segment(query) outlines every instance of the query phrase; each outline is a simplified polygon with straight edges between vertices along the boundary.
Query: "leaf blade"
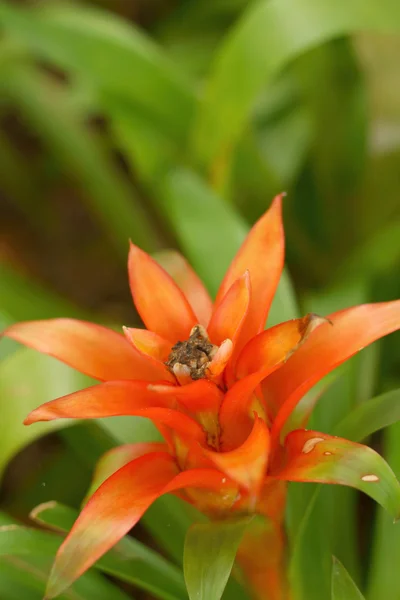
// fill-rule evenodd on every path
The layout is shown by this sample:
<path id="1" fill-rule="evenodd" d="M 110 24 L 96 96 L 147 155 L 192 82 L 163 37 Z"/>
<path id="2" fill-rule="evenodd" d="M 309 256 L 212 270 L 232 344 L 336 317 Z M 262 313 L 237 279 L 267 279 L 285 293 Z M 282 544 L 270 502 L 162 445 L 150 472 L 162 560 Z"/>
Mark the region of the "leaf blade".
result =
<path id="1" fill-rule="evenodd" d="M 228 580 L 234 561 L 236 552 L 249 520 L 245 518 L 234 521 L 229 521 L 216 523 L 196 524 L 191 527 L 186 535 L 184 554 L 184 570 L 185 580 L 190 600 L 220 600 Z"/>
<path id="2" fill-rule="evenodd" d="M 349 574 L 342 564 L 335 558 L 333 558 L 332 577 L 332 600 L 364 600 L 363 596 L 351 578 Z"/>

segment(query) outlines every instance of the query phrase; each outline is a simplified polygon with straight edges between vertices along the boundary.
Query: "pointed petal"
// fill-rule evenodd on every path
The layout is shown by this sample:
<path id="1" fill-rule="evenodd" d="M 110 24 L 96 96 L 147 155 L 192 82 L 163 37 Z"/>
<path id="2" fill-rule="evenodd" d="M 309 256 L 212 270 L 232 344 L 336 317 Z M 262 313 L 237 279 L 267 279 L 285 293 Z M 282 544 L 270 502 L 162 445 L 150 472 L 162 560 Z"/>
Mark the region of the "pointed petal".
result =
<path id="1" fill-rule="evenodd" d="M 198 510 L 207 514 L 226 515 L 232 508 L 239 496 L 238 485 L 223 473 L 212 468 L 195 468 L 180 473 L 174 479 L 165 489 L 163 493 L 172 492 L 184 488 L 185 490 L 185 499 L 194 504 Z"/>
<path id="2" fill-rule="evenodd" d="M 199 323 L 206 327 L 210 320 L 212 312 L 212 301 L 204 285 L 201 280 L 189 264 L 181 254 L 174 250 L 168 250 L 157 253 L 157 260 L 173 279 L 182 291 L 193 309 Z"/>
<path id="3" fill-rule="evenodd" d="M 400 328 L 400 301 L 363 305 L 348 309 L 333 314 L 328 317 L 333 325 L 326 323 L 319 326 L 304 345 L 277 371 L 268 377 L 263 384 L 263 392 L 267 402 L 273 404 L 276 408 L 277 416 L 274 423 L 273 436 L 278 436 L 287 419 L 303 395 L 316 383 L 331 371 L 363 348 L 378 339 Z"/>
<path id="4" fill-rule="evenodd" d="M 139 377 L 151 381 L 162 379 L 165 369 L 157 369 L 152 362 L 139 354 L 127 341 L 122 335 L 102 326 L 78 320 L 61 318 L 48 320 L 16 323 L 5 330 L 4 335 L 39 351 L 59 359 L 74 368 L 94 378 L 105 381 L 115 379 L 134 379 Z"/>
<path id="5" fill-rule="evenodd" d="M 124 334 L 131 344 L 135 347 L 137 351 L 154 359 L 163 363 L 167 360 L 172 348 L 170 341 L 163 338 L 155 333 L 145 329 L 140 329 L 123 327 Z"/>
<path id="6" fill-rule="evenodd" d="M 190 383 L 184 386 L 170 386 L 154 384 L 150 385 L 149 389 L 166 397 L 173 398 L 197 420 L 204 428 L 207 433 L 208 444 L 215 445 L 217 439 L 219 434 L 219 427 L 218 416 L 220 407 L 224 396 L 221 390 L 213 383 L 205 379 L 201 379 Z"/>
<path id="7" fill-rule="evenodd" d="M 249 270 L 252 290 L 251 302 L 243 333 L 241 346 L 249 339 L 263 330 L 274 295 L 282 272 L 284 259 L 284 235 L 281 214 L 281 205 L 282 195 L 275 198 L 270 208 L 253 227 L 229 268 L 218 292 L 215 305 L 218 306 L 233 282 L 247 270 Z"/>
<path id="8" fill-rule="evenodd" d="M 90 419 L 124 415 L 129 416 L 139 416 L 149 418 L 157 424 L 166 425 L 184 437 L 191 437 L 201 442 L 205 439 L 204 431 L 198 423 L 188 416 L 170 408 L 171 404 L 170 398 L 149 390 L 147 382 L 135 381 L 131 382 L 123 381 L 116 381 L 97 385 L 46 403 L 31 412 L 23 423 L 27 425 L 40 421 L 48 421 L 61 418 Z"/>
<path id="9" fill-rule="evenodd" d="M 231 489 L 233 484 L 221 473 L 212 469 L 200 469 L 177 474 L 177 468 L 174 461 L 169 454 L 158 452 L 143 456 L 125 465 L 104 482 L 91 498 L 80 514 L 70 533 L 59 549 L 50 577 L 46 598 L 50 599 L 60 594 L 108 550 L 114 545 L 136 524 L 147 509 L 160 495 L 187 487 L 195 487 L 209 489 L 224 494 Z"/>
<path id="10" fill-rule="evenodd" d="M 182 386 L 175 386 L 160 384 L 149 384 L 148 389 L 165 397 L 176 399 L 179 403 L 188 410 L 195 413 L 199 411 L 214 411 L 217 417 L 221 401 L 224 396 L 223 392 L 213 383 L 205 379 L 201 379 L 196 381 L 192 381 L 188 385 Z"/>
<path id="11" fill-rule="evenodd" d="M 270 474 L 274 477 L 287 481 L 317 482 L 350 486 L 365 492 L 398 518 L 400 514 L 400 485 L 391 469 L 381 456 L 369 447 L 341 438 L 314 431 L 304 430 L 295 430 L 288 435 L 285 441 L 286 458 L 284 467 Z"/>
<path id="12" fill-rule="evenodd" d="M 252 425 L 254 410 L 263 417 L 267 417 L 266 407 L 264 402 L 256 397 L 254 393 L 261 381 L 280 366 L 277 364 L 253 373 L 238 381 L 230 388 L 226 394 L 222 403 L 219 416 L 221 431 L 221 435 L 222 445 L 225 450 L 230 450 L 243 443 L 250 432 Z"/>
<path id="13" fill-rule="evenodd" d="M 163 442 L 150 442 L 146 443 L 125 444 L 111 449 L 102 456 L 97 463 L 92 479 L 90 489 L 87 495 L 87 500 L 101 484 L 118 470 L 130 462 L 146 454 L 158 452 L 168 452 L 168 448 Z"/>
<path id="14" fill-rule="evenodd" d="M 326 322 L 326 319 L 317 315 L 311 313 L 300 319 L 294 319 L 277 325 L 257 335 L 248 342 L 242 351 L 238 359 L 236 366 L 236 376 L 239 380 L 249 374 L 274 365 L 284 362 L 293 355 L 308 338 L 311 333 L 322 323 Z"/>
<path id="15" fill-rule="evenodd" d="M 248 271 L 234 282 L 220 302 L 217 303 L 207 330 L 212 343 L 219 346 L 224 340 L 229 339 L 235 342 L 245 321 L 250 302 L 250 279 Z"/>
<path id="16" fill-rule="evenodd" d="M 128 265 L 130 285 L 135 305 L 147 329 L 152 331 L 174 343 L 178 340 L 184 340 L 188 338 L 191 330 L 197 323 L 197 319 L 193 311 L 183 293 L 168 274 L 147 254 L 131 243 Z"/>
<path id="17" fill-rule="evenodd" d="M 227 475 L 241 486 L 255 494 L 257 494 L 263 481 L 266 471 L 268 461 L 270 445 L 270 437 L 268 428 L 262 419 L 256 416 L 254 422 L 253 428 L 250 434 L 243 444 L 232 451 L 226 452 L 217 452 L 204 450 L 204 454 L 213 462 L 216 467 Z"/>
<path id="18" fill-rule="evenodd" d="M 143 514 L 159 495 L 165 486 L 173 479 L 178 471 L 174 461 L 168 453 L 152 453 L 144 456 L 126 465 L 105 481 L 89 500 L 59 550 L 49 580 L 46 598 L 51 599 L 60 594 L 67 588 L 97 560 L 123 537 L 139 520 Z"/>

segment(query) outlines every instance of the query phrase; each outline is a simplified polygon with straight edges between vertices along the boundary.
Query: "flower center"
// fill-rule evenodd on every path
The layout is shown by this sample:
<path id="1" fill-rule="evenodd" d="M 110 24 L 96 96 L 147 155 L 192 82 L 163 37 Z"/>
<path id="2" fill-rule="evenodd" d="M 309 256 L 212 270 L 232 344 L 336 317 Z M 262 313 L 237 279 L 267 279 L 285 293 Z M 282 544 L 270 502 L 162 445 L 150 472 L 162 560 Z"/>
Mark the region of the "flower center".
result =
<path id="1" fill-rule="evenodd" d="M 185 367 L 193 380 L 197 380 L 206 377 L 206 370 L 212 359 L 216 354 L 218 347 L 213 345 L 210 341 L 204 327 L 200 325 L 196 325 L 191 331 L 189 339 L 183 342 L 179 341 L 173 346 L 170 354 L 165 364 L 173 374 L 176 372 L 176 364 L 179 367 Z"/>

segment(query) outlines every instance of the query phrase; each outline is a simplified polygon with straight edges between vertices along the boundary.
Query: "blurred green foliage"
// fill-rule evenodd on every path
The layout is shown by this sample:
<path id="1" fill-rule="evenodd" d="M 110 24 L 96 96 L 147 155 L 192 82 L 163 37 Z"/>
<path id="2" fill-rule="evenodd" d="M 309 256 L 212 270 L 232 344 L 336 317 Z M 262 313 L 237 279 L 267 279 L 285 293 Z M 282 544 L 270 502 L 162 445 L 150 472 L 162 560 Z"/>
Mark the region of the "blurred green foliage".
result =
<path id="1" fill-rule="evenodd" d="M 104 0 L 79 2 L 0 2 L 0 326 L 17 320 L 61 316 L 85 316 L 114 325 L 139 323 L 129 298 L 124 266 L 129 238 L 151 253 L 170 246 L 182 250 L 214 294 L 222 274 L 250 226 L 280 190 L 289 192 L 284 205 L 288 271 L 284 274 L 270 318 L 275 323 L 311 310 L 322 314 L 360 302 L 394 299 L 400 295 L 400 5 L 398 0 Z M 0 440 L 0 466 L 4 468 L 1 524 L 24 520 L 35 505 L 51 498 L 78 507 L 90 482 L 90 472 L 101 453 L 117 443 L 146 439 L 154 433 L 147 423 L 134 419 L 75 425 L 50 434 L 50 426 L 25 431 L 20 421 L 33 405 L 83 386 L 81 377 L 47 359 L 2 341 L 0 348 L 0 411 L 3 433 Z M 293 546 L 292 571 L 305 600 L 340 599 L 362 597 L 339 562 L 335 563 L 331 584 L 332 555 L 339 557 L 368 600 L 400 597 L 400 572 L 388 567 L 400 553 L 400 533 L 387 516 L 350 490 L 323 489 L 321 494 L 311 485 L 292 484 L 288 515 L 289 536 Z M 398 392 L 385 393 L 399 385 L 399 337 L 394 335 L 349 362 L 322 395 L 312 425 L 325 431 L 343 428 L 352 439 L 368 436 L 400 476 L 400 449 L 398 441 Z M 148 511 L 138 535 L 167 558 L 139 545 L 141 562 L 130 570 L 110 554 L 63 597 L 67 598 L 185 598 L 181 574 L 174 564 L 182 562 L 184 534 L 194 517 L 173 498 L 164 498 Z M 0 529 L 0 595 L 4 600 L 41 598 L 57 535 L 24 528 L 12 533 Z M 242 591 L 233 585 L 224 593 L 227 600 L 241 597 Z M 101 571 L 115 575 L 111 584 Z M 375 431 L 391 424 L 384 434 Z"/>

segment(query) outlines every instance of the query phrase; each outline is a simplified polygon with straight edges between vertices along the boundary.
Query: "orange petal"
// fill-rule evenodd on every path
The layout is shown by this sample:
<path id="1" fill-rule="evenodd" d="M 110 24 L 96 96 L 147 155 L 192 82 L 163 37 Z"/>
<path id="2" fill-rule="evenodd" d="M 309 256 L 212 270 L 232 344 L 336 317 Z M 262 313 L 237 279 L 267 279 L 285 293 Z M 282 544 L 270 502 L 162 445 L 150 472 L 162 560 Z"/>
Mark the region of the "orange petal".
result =
<path id="1" fill-rule="evenodd" d="M 148 389 L 165 397 L 174 398 L 183 406 L 188 410 L 196 413 L 200 411 L 213 411 L 218 416 L 219 407 L 224 396 L 220 389 L 213 383 L 205 379 L 201 379 L 196 381 L 192 381 L 188 385 L 182 386 L 175 386 L 160 384 L 149 384 Z"/>
<path id="2" fill-rule="evenodd" d="M 285 441 L 285 448 L 286 454 L 283 465 L 270 475 L 283 481 L 308 482 L 343 485 L 355 488 L 368 494 L 388 510 L 398 517 L 399 511 L 399 503 L 400 487 L 393 472 L 381 456 L 369 447 L 341 438 L 310 430 L 296 430 L 289 433 Z"/>
<path id="3" fill-rule="evenodd" d="M 222 444 L 223 448 L 227 450 L 234 448 L 243 443 L 250 431 L 252 426 L 252 405 L 256 399 L 254 393 L 259 383 L 280 365 L 278 364 L 256 372 L 249 375 L 235 383 L 227 392 L 222 403 L 219 417 L 220 421 Z M 264 405 L 263 403 L 257 410 L 258 414 L 262 414 Z"/>
<path id="4" fill-rule="evenodd" d="M 285 362 L 307 339 L 313 330 L 327 319 L 314 314 L 309 314 L 303 318 L 291 320 L 277 325 L 261 333 L 250 340 L 244 348 L 241 353 L 236 364 L 236 376 L 239 380 L 249 374 L 274 365 Z"/>
<path id="5" fill-rule="evenodd" d="M 40 421 L 48 421 L 63 418 L 88 419 L 116 416 L 142 416 L 150 419 L 157 424 L 166 425 L 184 437 L 192 437 L 202 443 L 205 439 L 204 431 L 198 423 L 188 416 L 175 410 L 168 408 L 171 404 L 171 398 L 149 391 L 147 382 L 135 381 L 131 382 L 123 381 L 116 381 L 97 385 L 46 403 L 31 412 L 23 423 L 27 425 Z"/>
<path id="6" fill-rule="evenodd" d="M 56 597 L 67 588 L 97 560 L 123 537 L 136 524 L 147 509 L 162 492 L 163 488 L 173 479 L 177 472 L 177 468 L 173 459 L 166 453 L 152 453 L 130 462 L 105 481 L 90 499 L 82 511 L 67 537 L 58 551 L 54 565 L 50 575 L 46 596 L 49 599 Z"/>
<path id="7" fill-rule="evenodd" d="M 143 442 L 145 443 L 126 444 L 113 448 L 104 454 L 97 463 L 93 476 L 88 497 L 92 495 L 95 490 L 108 478 L 118 470 L 135 459 L 147 454 L 157 452 L 168 452 L 167 446 L 161 442 Z"/>
<path id="8" fill-rule="evenodd" d="M 282 272 L 284 259 L 284 235 L 281 214 L 281 205 L 282 195 L 278 195 L 274 200 L 270 208 L 258 222 L 254 225 L 235 258 L 230 266 L 218 292 L 215 305 L 219 305 L 230 287 L 247 269 L 250 273 L 252 296 L 249 311 L 243 331 L 240 344 L 242 346 L 252 337 L 263 330 L 274 295 Z"/>
<path id="9" fill-rule="evenodd" d="M 256 494 L 259 490 L 264 478 L 268 461 L 270 445 L 270 437 L 268 428 L 263 420 L 256 415 L 252 431 L 244 443 L 234 450 L 227 452 L 217 452 L 204 450 L 205 455 L 214 463 L 217 468 L 227 474 L 232 480 L 236 481 L 239 485 Z"/>
<path id="10" fill-rule="evenodd" d="M 130 285 L 135 305 L 146 327 L 160 336 L 174 343 L 178 340 L 185 340 L 189 337 L 191 329 L 196 325 L 197 319 L 185 296 L 170 276 L 147 254 L 131 243 L 128 265 Z"/>
<path id="11" fill-rule="evenodd" d="M 177 469 L 174 461 L 169 454 L 158 452 L 143 456 L 125 465 L 104 482 L 91 498 L 80 514 L 71 531 L 59 549 L 50 577 L 46 597 L 50 600 L 64 591 L 97 560 L 114 545 L 136 524 L 147 509 L 160 495 L 187 487 L 195 487 L 208 489 L 219 492 L 222 496 L 232 489 L 233 483 L 225 476 L 214 469 L 198 469 L 177 474 Z"/>
<path id="12" fill-rule="evenodd" d="M 250 300 L 250 281 L 249 272 L 244 272 L 246 273 L 235 281 L 221 300 L 216 306 L 207 330 L 212 343 L 219 346 L 224 340 L 229 339 L 235 342 L 240 332 L 245 320 L 248 311 Z"/>
<path id="13" fill-rule="evenodd" d="M 219 435 L 219 429 L 218 416 L 220 407 L 224 396 L 220 389 L 213 383 L 205 379 L 192 382 L 184 386 L 170 386 L 154 384 L 149 385 L 149 389 L 170 398 L 174 398 L 185 409 L 202 425 L 207 432 L 207 439 L 209 444 L 216 446 Z"/>
<path id="14" fill-rule="evenodd" d="M 151 361 L 139 354 L 127 341 L 122 335 L 102 326 L 78 320 L 61 318 L 48 320 L 16 323 L 5 330 L 4 335 L 39 351 L 59 359 L 74 368 L 94 378 L 105 381 L 116 379 L 130 379 L 141 378 L 153 381 L 169 378 L 168 371 L 164 366 L 158 367 Z"/>
<path id="15" fill-rule="evenodd" d="M 278 436 L 287 419 L 303 395 L 316 383 L 331 371 L 364 347 L 378 339 L 400 328 L 400 301 L 363 305 L 334 313 L 328 317 L 333 324 L 326 323 L 319 326 L 309 339 L 290 359 L 287 363 L 269 377 L 263 384 L 263 391 L 267 401 L 275 405 L 278 413 L 274 423 L 272 432 L 274 439 Z"/>
<path id="16" fill-rule="evenodd" d="M 139 352 L 163 363 L 167 360 L 171 350 L 171 342 L 153 332 L 143 329 L 123 327 L 123 330 L 127 338 Z"/>
<path id="17" fill-rule="evenodd" d="M 169 485 L 165 488 L 163 493 L 170 492 L 184 488 L 185 490 L 185 498 L 192 503 L 201 511 L 207 514 L 226 515 L 235 503 L 239 495 L 237 484 L 224 474 L 212 468 L 197 468 L 180 472 Z"/>
<path id="18" fill-rule="evenodd" d="M 178 285 L 191 305 L 199 323 L 206 327 L 210 320 L 212 312 L 212 301 L 203 283 L 189 264 L 181 254 L 174 250 L 168 250 L 157 253 L 157 260 Z"/>

